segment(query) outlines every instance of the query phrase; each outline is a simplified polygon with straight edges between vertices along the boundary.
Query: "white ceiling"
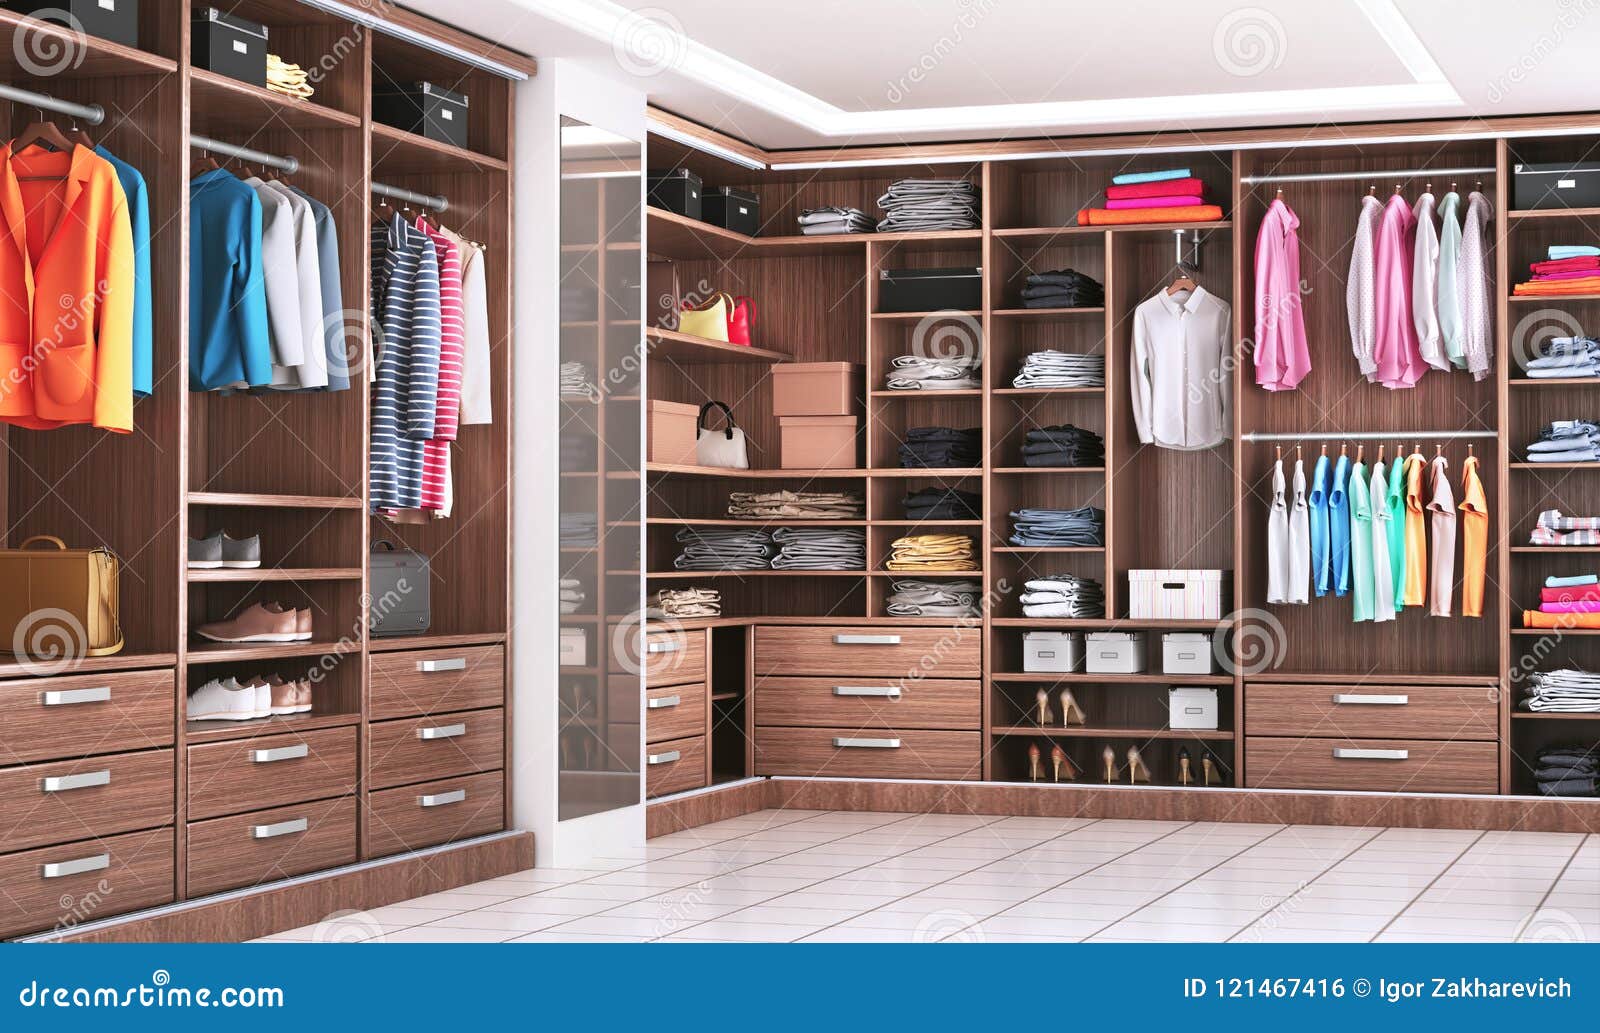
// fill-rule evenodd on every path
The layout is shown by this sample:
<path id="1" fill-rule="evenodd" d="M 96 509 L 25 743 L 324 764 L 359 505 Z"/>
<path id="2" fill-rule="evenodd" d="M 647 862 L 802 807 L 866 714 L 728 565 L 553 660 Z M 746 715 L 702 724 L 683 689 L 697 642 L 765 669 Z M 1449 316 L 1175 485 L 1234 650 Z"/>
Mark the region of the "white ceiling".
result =
<path id="1" fill-rule="evenodd" d="M 1451 116 L 1600 110 L 1600 77 L 1580 73 L 1600 50 L 1600 9 L 1588 0 L 1295 0 L 1183 0 L 1179 2 L 1051 0 L 755 0 L 476 0 L 410 0 L 410 6 L 544 59 L 570 57 L 634 79 L 657 106 L 764 147 L 775 148 Z"/>

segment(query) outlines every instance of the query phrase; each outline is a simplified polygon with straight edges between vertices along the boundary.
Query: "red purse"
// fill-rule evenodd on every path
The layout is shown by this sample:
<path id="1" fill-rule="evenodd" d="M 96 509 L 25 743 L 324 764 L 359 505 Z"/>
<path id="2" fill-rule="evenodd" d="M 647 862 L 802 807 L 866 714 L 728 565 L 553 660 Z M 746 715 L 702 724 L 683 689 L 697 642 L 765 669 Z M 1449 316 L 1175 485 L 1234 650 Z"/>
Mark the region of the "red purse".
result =
<path id="1" fill-rule="evenodd" d="M 728 343 L 748 346 L 752 344 L 751 335 L 756 314 L 754 301 L 749 296 L 737 296 L 728 316 Z"/>

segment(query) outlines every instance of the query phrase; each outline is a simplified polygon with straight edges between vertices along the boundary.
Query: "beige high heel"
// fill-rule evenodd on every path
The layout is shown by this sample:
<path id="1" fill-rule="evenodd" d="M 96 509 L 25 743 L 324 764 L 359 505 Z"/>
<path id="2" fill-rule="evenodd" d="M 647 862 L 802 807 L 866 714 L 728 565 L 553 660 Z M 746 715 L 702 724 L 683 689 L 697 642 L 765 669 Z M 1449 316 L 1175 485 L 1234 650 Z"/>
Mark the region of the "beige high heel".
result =
<path id="1" fill-rule="evenodd" d="M 1102 751 L 1104 780 L 1107 784 L 1117 782 L 1117 775 L 1116 754 L 1114 748 L 1108 743 Z"/>
<path id="2" fill-rule="evenodd" d="M 1041 752 L 1037 743 L 1030 743 L 1028 749 L 1030 781 L 1041 781 L 1043 776 L 1042 771 Z"/>
<path id="3" fill-rule="evenodd" d="M 1034 716 L 1037 724 L 1045 728 L 1051 724 L 1051 717 L 1049 703 L 1049 692 L 1044 688 L 1039 688 L 1036 694 L 1036 707 Z"/>
<path id="4" fill-rule="evenodd" d="M 1151 783 L 1150 771 L 1143 761 L 1137 745 L 1130 745 L 1126 752 L 1126 756 L 1128 764 L 1128 773 L 1130 784 L 1145 783 Z"/>
<path id="5" fill-rule="evenodd" d="M 1060 701 L 1062 717 L 1061 722 L 1063 727 L 1070 725 L 1077 725 L 1081 726 L 1086 724 L 1086 716 L 1070 688 L 1063 688 L 1060 693 Z"/>
<path id="6" fill-rule="evenodd" d="M 1185 747 L 1180 749 L 1178 759 L 1178 778 L 1180 785 L 1187 786 L 1193 783 L 1192 761 L 1188 749 Z"/>
<path id="7" fill-rule="evenodd" d="M 1218 767 L 1208 755 L 1202 759 L 1203 784 L 1207 786 L 1223 784 Z"/>
<path id="8" fill-rule="evenodd" d="M 1075 781 L 1081 773 L 1074 763 L 1067 756 L 1060 745 L 1055 745 L 1052 750 L 1051 757 L 1055 781 Z"/>

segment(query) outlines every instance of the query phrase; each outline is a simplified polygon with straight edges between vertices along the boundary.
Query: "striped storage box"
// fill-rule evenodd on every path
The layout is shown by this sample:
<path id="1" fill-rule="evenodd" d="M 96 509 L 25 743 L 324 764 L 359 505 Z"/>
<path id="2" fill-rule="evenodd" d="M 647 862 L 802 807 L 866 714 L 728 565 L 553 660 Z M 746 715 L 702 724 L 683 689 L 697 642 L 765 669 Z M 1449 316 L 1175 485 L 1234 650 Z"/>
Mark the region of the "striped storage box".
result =
<path id="1" fill-rule="evenodd" d="M 1224 613 L 1223 601 L 1231 578 L 1231 571 L 1217 570 L 1148 569 L 1129 571 L 1129 619 L 1221 619 Z"/>

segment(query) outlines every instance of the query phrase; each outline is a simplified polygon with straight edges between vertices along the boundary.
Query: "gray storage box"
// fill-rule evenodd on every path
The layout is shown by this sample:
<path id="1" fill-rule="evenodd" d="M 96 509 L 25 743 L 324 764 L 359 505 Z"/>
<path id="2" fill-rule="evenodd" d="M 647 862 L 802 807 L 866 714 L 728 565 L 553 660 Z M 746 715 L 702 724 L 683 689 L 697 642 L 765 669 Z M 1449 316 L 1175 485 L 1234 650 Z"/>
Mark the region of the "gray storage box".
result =
<path id="1" fill-rule="evenodd" d="M 1028 673 L 1067 673 L 1080 670 L 1083 662 L 1083 650 L 1081 637 L 1073 633 L 1049 631 L 1031 631 L 1023 634 L 1023 672 Z"/>
<path id="2" fill-rule="evenodd" d="M 369 565 L 369 583 L 371 602 L 369 609 L 369 629 L 374 638 L 424 633 L 431 627 L 431 562 L 428 556 L 410 550 L 398 549 L 386 539 L 373 542 Z"/>
<path id="3" fill-rule="evenodd" d="M 1213 673 L 1215 666 L 1213 645 L 1211 636 L 1199 633 L 1163 633 L 1162 638 L 1162 673 L 1175 674 L 1204 675 Z"/>
<path id="4" fill-rule="evenodd" d="M 1085 663 L 1087 673 L 1116 674 L 1134 674 L 1145 672 L 1145 635 L 1141 632 L 1096 632 L 1085 635 Z"/>

